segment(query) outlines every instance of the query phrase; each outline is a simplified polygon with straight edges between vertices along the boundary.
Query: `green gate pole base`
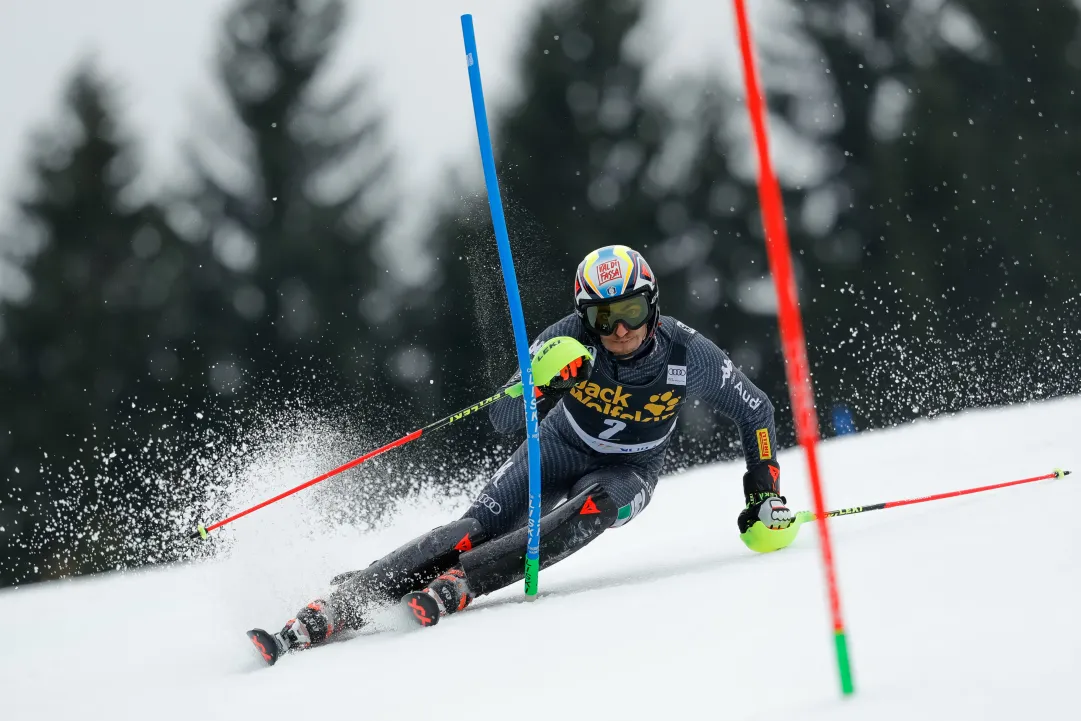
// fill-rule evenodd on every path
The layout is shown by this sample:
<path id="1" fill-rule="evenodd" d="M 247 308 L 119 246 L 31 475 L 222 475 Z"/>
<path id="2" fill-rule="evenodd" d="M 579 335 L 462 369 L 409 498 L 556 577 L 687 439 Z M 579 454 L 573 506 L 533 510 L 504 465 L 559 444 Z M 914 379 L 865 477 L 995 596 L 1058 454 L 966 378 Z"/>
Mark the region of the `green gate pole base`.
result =
<path id="1" fill-rule="evenodd" d="M 842 691 L 845 696 L 854 694 L 854 688 L 848 654 L 845 632 L 842 630 L 835 631 L 835 642 L 839 673 L 841 682 Z"/>
<path id="2" fill-rule="evenodd" d="M 539 567 L 539 559 L 527 559 L 525 563 L 525 592 L 527 601 L 531 601 L 535 600 L 538 589 Z"/>

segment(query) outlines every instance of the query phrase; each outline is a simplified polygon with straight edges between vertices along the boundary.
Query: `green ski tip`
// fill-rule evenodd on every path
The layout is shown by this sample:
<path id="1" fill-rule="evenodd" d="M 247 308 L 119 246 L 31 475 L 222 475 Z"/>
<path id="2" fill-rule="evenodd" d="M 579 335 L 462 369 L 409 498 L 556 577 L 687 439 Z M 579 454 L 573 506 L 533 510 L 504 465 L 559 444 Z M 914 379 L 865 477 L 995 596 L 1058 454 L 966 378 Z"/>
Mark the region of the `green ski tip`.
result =
<path id="1" fill-rule="evenodd" d="M 1062 478 L 1066 476 L 1071 474 L 1071 471 L 1056 468 L 1053 472 L 1057 478 Z"/>
<path id="2" fill-rule="evenodd" d="M 208 533 L 205 528 L 201 523 L 198 527 L 198 531 L 201 538 L 205 541 L 208 537 Z"/>

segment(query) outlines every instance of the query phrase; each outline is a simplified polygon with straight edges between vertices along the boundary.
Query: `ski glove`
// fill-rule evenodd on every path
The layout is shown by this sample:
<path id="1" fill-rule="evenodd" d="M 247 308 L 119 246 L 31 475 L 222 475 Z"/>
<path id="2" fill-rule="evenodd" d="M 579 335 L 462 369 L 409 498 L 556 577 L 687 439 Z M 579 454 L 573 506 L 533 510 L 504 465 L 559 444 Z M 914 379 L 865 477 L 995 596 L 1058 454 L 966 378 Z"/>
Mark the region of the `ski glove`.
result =
<path id="1" fill-rule="evenodd" d="M 545 385 L 539 385 L 535 387 L 538 411 L 542 418 L 548 413 L 575 384 L 588 378 L 592 369 L 592 361 L 586 357 L 578 357 L 559 370 L 559 374 L 555 376 Z"/>
<path id="2" fill-rule="evenodd" d="M 782 496 L 777 496 L 770 493 L 760 493 L 758 500 L 748 502 L 747 507 L 738 515 L 738 526 L 741 534 L 745 534 L 756 522 L 760 522 L 767 528 L 771 530 L 780 530 L 788 528 L 795 518 L 795 514 L 786 506 L 786 499 Z"/>
<path id="3" fill-rule="evenodd" d="M 753 467 L 744 474 L 743 480 L 746 508 L 739 514 L 738 521 L 741 534 L 757 521 L 761 521 L 765 527 L 774 530 L 788 528 L 795 516 L 785 505 L 786 502 L 779 489 L 780 468 L 776 461 L 770 460 Z"/>
<path id="4" fill-rule="evenodd" d="M 575 384 L 588 378 L 592 369 L 592 361 L 584 357 L 575 359 L 566 366 L 561 369 L 559 375 L 554 377 L 548 385 L 535 387 L 538 412 L 542 419 Z"/>
<path id="5" fill-rule="evenodd" d="M 586 357 L 578 357 L 559 370 L 559 375 L 555 376 L 546 385 L 538 386 L 544 395 L 556 394 L 561 395 L 581 381 L 588 379 L 592 370 L 592 361 Z"/>

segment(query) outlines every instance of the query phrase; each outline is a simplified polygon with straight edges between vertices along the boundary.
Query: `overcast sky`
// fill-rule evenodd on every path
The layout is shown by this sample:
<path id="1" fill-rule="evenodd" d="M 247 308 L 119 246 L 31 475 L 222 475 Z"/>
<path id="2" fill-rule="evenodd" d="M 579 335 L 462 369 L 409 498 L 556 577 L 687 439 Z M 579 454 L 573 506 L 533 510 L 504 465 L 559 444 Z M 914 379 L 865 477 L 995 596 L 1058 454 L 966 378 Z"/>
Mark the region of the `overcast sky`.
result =
<path id="1" fill-rule="evenodd" d="M 199 135 L 199 118 L 212 117 L 221 101 L 211 72 L 219 23 L 234 0 L 0 0 L 0 96 L 4 101 L 0 133 L 0 225 L 10 216 L 10 200 L 26 166 L 28 136 L 34 127 L 55 119 L 64 82 L 82 58 L 94 57 L 100 69 L 118 86 L 123 123 L 141 143 L 142 186 L 151 194 L 164 185 L 179 182 L 185 166 L 180 141 Z M 327 80 L 328 84 L 361 70 L 374 78 L 376 98 L 388 116 L 391 147 L 399 160 L 396 182 L 406 203 L 415 208 L 440 190 L 436 185 L 442 168 L 453 162 L 480 177 L 459 17 L 462 12 L 473 13 L 490 115 L 509 100 L 515 88 L 513 61 L 531 17 L 545 0 L 354 0 Z M 723 0 L 652 0 L 636 47 L 649 58 L 648 86 L 658 93 L 674 78 L 687 74 L 737 74 L 737 51 L 730 3 Z M 752 19 L 761 16 L 763 2 L 755 1 Z"/>

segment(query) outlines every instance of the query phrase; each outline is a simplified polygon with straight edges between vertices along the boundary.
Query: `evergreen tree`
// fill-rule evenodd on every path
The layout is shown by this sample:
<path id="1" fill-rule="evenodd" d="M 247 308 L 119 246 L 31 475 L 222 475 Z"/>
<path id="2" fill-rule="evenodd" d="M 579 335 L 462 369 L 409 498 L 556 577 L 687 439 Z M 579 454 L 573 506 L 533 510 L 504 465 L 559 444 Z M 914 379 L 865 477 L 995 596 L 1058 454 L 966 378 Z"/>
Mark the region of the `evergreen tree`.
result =
<path id="1" fill-rule="evenodd" d="M 948 387 L 932 401 L 943 409 L 1026 400 L 1046 394 L 1077 391 L 1078 379 L 1062 365 L 1058 353 L 1076 339 L 1081 322 L 1063 308 L 1077 297 L 1081 275 L 1081 255 L 1071 237 L 1079 218 L 1072 200 L 1081 189 L 1077 168 L 1081 157 L 1073 132 L 1081 118 L 1077 74 L 1081 61 L 1077 51 L 1081 17 L 1073 4 L 1030 5 L 990 1 L 956 3 L 950 23 L 971 22 L 971 36 L 944 33 L 936 42 L 936 70 L 919 66 L 911 78 L 916 93 L 904 124 L 902 140 L 893 144 L 888 162 L 898 171 L 887 177 L 891 194 L 901 199 L 896 216 L 904 212 L 912 233 L 928 236 L 927 253 L 905 263 L 932 317 L 927 346 L 949 361 L 928 376 Z"/>
<path id="2" fill-rule="evenodd" d="M 808 246 L 811 299 L 804 307 L 820 403 L 842 400 L 853 405 L 865 423 L 882 424 L 939 411 L 1020 399 L 1077 385 L 1062 369 L 1048 368 L 1046 342 L 1071 332 L 1057 308 L 1076 290 L 1076 258 L 1066 241 L 1071 189 L 1077 180 L 1069 165 L 1076 154 L 1067 130 L 1076 111 L 1070 48 L 1077 29 L 1077 10 L 1066 4 L 1047 7 L 962 2 L 931 6 L 907 2 L 803 0 L 803 25 L 831 82 L 828 101 L 841 121 L 828 128 L 803 128 L 823 141 L 834 160 L 816 198 L 834 209 L 831 227 Z"/>
<path id="3" fill-rule="evenodd" d="M 20 218 L 12 236 L 26 245 L 38 245 L 22 266 L 31 288 L 26 298 L 3 305 L 4 334 L 0 341 L 0 397 L 4 398 L 0 424 L 0 463 L 8 491 L 2 503 L 8 563 L 0 568 L 0 583 L 103 567 L 107 562 L 99 550 L 89 548 L 83 532 L 122 499 L 129 509 L 152 493 L 134 473 L 112 477 L 107 489 L 97 482 L 105 454 L 122 447 L 139 424 L 124 423 L 131 403 L 154 405 L 180 388 L 162 385 L 173 381 L 178 368 L 165 360 L 160 310 L 172 300 L 185 266 L 185 253 L 153 207 L 129 201 L 136 170 L 133 148 L 117 122 L 108 85 L 91 67 L 77 73 L 66 90 L 64 122 L 37 137 L 29 182 L 18 205 Z M 137 535 L 144 520 L 127 517 L 124 534 Z"/>
<path id="4" fill-rule="evenodd" d="M 802 135 L 817 143 L 824 158 L 825 177 L 810 190 L 800 216 L 811 218 L 808 228 L 798 224 L 793 241 L 804 273 L 801 299 L 820 415 L 836 402 L 856 409 L 859 424 L 879 424 L 896 418 L 900 407 L 884 383 L 892 384 L 886 368 L 896 368 L 898 344 L 912 329 L 898 326 L 910 306 L 896 284 L 908 284 L 902 258 L 923 255 L 927 237 L 904 235 L 908 230 L 886 216 L 898 198 L 879 191 L 888 169 L 879 161 L 887 142 L 894 140 L 913 66 L 912 47 L 913 4 L 907 0 L 885 4 L 864 0 L 803 0 L 796 6 L 802 17 L 801 26 L 811 44 L 810 58 L 796 56 L 791 72 L 805 89 L 786 110 L 789 121 Z"/>
<path id="5" fill-rule="evenodd" d="M 234 378 L 244 369 L 254 378 L 277 375 L 290 385 L 319 374 L 314 393 L 331 403 L 324 390 L 331 387 L 363 389 L 366 401 L 388 402 L 386 361 L 395 328 L 378 302 L 380 271 L 374 255 L 384 222 L 373 192 L 384 178 L 388 160 L 379 146 L 379 119 L 365 104 L 365 85 L 359 78 L 329 97 L 314 87 L 328 60 L 344 17 L 344 4 L 338 0 L 311 3 L 298 0 L 242 0 L 227 17 L 217 68 L 236 122 L 218 129 L 217 149 L 200 148 L 197 162 L 204 189 L 195 202 L 204 214 L 216 256 L 235 273 L 231 307 L 222 322 L 239 340 Z"/>
<path id="6" fill-rule="evenodd" d="M 574 0 L 553 4 L 541 13 L 522 57 L 521 90 L 524 100 L 498 122 L 496 155 L 502 166 L 501 180 L 507 197 L 511 199 L 515 256 L 528 279 L 524 295 L 531 331 L 538 331 L 563 315 L 567 304 L 550 302 L 553 297 L 570 298 L 574 270 L 585 253 L 599 246 L 618 242 L 646 252 L 658 236 L 656 218 L 657 199 L 666 191 L 653 166 L 662 144 L 662 117 L 644 104 L 641 89 L 643 66 L 628 56 L 625 47 L 628 34 L 641 20 L 641 2 L 618 0 Z"/>
<path id="7" fill-rule="evenodd" d="M 734 173 L 733 146 L 747 140 L 732 133 L 733 116 L 746 117 L 744 104 L 720 89 L 691 85 L 682 90 L 696 93 L 695 111 L 683 120 L 670 121 L 666 137 L 683 137 L 681 141 L 693 148 L 692 158 L 678 185 L 659 204 L 657 215 L 663 238 L 652 253 L 659 259 L 652 262 L 661 282 L 665 311 L 707 335 L 730 354 L 735 362 L 772 398 L 779 412 L 778 431 L 786 442 L 792 438 L 783 360 L 779 347 L 777 317 L 756 188 L 751 179 Z M 713 414 L 705 408 L 691 408 L 684 414 L 683 435 L 696 437 L 696 445 L 681 444 L 679 454 L 688 462 L 715 458 L 716 448 L 707 442 L 715 433 Z M 785 190 L 787 207 L 792 207 L 802 195 L 798 189 Z M 728 440 L 734 451 L 738 442 L 733 435 Z"/>

